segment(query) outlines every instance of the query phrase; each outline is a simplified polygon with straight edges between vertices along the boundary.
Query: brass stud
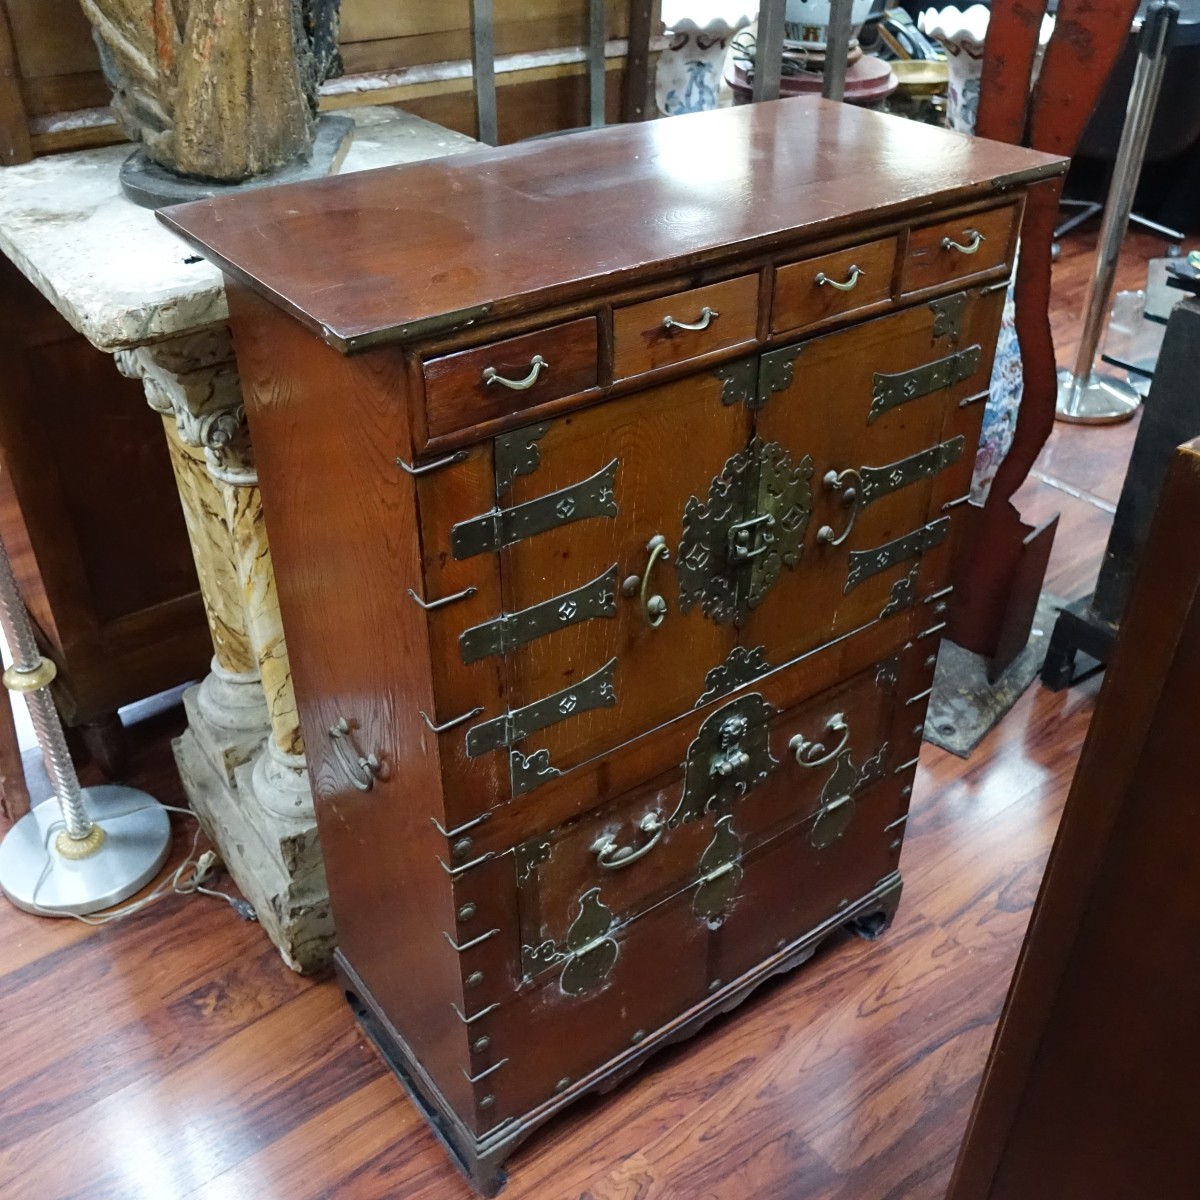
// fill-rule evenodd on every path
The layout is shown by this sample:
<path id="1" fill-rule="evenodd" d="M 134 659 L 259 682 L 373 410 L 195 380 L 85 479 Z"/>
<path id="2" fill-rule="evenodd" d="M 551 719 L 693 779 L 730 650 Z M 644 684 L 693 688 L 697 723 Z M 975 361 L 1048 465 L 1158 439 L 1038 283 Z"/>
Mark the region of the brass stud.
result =
<path id="1" fill-rule="evenodd" d="M 901 789 L 901 798 L 907 799 L 911 797 L 912 793 L 912 789 L 911 785 L 907 785 Z"/>
<path id="2" fill-rule="evenodd" d="M 840 910 L 845 908 L 849 906 L 849 899 L 841 899 L 838 903 L 837 908 Z"/>
<path id="3" fill-rule="evenodd" d="M 481 1098 L 478 1102 L 478 1107 L 481 1109 L 491 1108 L 494 1103 L 494 1095 L 488 1094 Z"/>
<path id="4" fill-rule="evenodd" d="M 931 670 L 936 666 L 937 660 L 937 655 L 930 655 L 925 659 L 924 664 L 925 668 Z"/>
<path id="5" fill-rule="evenodd" d="M 647 1033 L 643 1030 L 640 1029 L 635 1031 L 631 1038 L 631 1043 L 635 1045 L 641 1042 L 645 1037 Z"/>
<path id="6" fill-rule="evenodd" d="M 474 1041 L 472 1048 L 475 1053 L 482 1053 L 487 1050 L 490 1045 L 490 1036 L 484 1035 Z"/>
<path id="7" fill-rule="evenodd" d="M 466 986 L 471 987 L 477 987 L 483 980 L 483 973 L 479 971 L 475 971 L 466 977 L 465 982 Z"/>
<path id="8" fill-rule="evenodd" d="M 452 849 L 452 854 L 457 860 L 466 857 L 473 845 L 473 840 L 469 837 L 462 837 L 453 844 Z"/>
<path id="9" fill-rule="evenodd" d="M 470 920 L 476 915 L 477 907 L 474 902 L 467 902 L 462 905 L 458 911 L 457 917 L 460 922 L 465 922 Z"/>
<path id="10" fill-rule="evenodd" d="M 720 979 L 714 979 L 709 983 L 708 991 L 712 993 L 720 989 L 722 982 Z"/>
<path id="11" fill-rule="evenodd" d="M 572 1080 L 568 1077 L 563 1077 L 556 1083 L 555 1088 L 556 1093 L 560 1093 L 566 1090 L 570 1087 Z"/>
<path id="12" fill-rule="evenodd" d="M 897 853 L 900 851 L 902 844 L 902 839 L 898 838 L 893 840 L 889 848 L 890 852 Z"/>

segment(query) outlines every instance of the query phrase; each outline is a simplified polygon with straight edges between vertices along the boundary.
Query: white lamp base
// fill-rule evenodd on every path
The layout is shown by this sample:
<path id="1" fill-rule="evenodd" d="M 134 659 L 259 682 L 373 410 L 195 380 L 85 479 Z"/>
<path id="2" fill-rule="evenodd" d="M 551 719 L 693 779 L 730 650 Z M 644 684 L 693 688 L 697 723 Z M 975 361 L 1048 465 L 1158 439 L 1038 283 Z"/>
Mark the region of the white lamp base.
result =
<path id="1" fill-rule="evenodd" d="M 12 827 L 0 844 L 0 889 L 17 908 L 43 916 L 86 915 L 110 907 L 134 894 L 154 879 L 168 857 L 172 839 L 168 812 L 153 798 L 140 790 L 111 784 L 82 789 L 82 797 L 91 820 L 105 831 L 102 845 L 87 857 L 74 859 L 63 856 L 55 847 L 57 833 L 49 832 L 55 824 L 62 825 L 62 813 L 56 797 L 38 804 Z"/>

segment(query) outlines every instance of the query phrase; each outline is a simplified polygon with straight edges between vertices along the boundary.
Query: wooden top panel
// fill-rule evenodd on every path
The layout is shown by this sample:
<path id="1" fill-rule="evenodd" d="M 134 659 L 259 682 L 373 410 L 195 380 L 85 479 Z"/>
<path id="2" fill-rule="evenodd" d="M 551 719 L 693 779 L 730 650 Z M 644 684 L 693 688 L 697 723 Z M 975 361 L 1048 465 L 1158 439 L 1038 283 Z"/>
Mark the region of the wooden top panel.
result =
<path id="1" fill-rule="evenodd" d="M 816 98 L 798 98 L 585 132 L 460 155 L 453 159 L 375 170 L 178 206 L 159 213 L 160 218 L 232 275 L 279 304 L 332 345 L 347 352 L 387 341 L 402 341 L 556 303 L 582 299 L 671 267 L 686 268 L 862 225 L 864 212 L 878 221 L 978 197 L 1066 170 L 1066 160 Z"/>

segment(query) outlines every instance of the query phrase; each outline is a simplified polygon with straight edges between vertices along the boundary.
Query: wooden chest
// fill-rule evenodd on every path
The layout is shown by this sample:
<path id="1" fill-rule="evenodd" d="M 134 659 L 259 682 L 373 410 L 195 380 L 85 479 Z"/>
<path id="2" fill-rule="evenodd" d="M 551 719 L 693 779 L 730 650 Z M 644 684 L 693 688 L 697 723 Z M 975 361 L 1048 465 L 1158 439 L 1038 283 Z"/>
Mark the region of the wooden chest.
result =
<path id="1" fill-rule="evenodd" d="M 511 1147 L 573 1098 L 609 1087 L 665 1043 L 689 1034 L 846 924 L 871 937 L 888 922 L 900 892 L 897 864 L 949 583 L 953 529 L 966 497 L 1026 185 L 1064 169 L 1061 160 L 819 101 L 794 100 L 603 131 L 186 206 L 166 220 L 227 270 L 233 324 L 312 775 L 347 994 L 363 1021 L 479 1188 L 494 1190 Z"/>

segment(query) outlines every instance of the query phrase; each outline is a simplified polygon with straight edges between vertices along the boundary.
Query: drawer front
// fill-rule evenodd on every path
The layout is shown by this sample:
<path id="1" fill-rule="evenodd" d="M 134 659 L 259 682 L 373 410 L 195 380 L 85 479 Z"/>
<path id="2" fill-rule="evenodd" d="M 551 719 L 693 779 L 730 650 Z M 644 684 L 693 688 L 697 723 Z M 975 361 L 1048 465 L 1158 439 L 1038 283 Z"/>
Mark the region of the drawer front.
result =
<path id="1" fill-rule="evenodd" d="M 438 437 L 482 422 L 516 413 L 533 406 L 594 389 L 598 381 L 598 330 L 596 317 L 589 317 L 424 361 L 426 427 L 429 437 Z"/>
<path id="2" fill-rule="evenodd" d="M 915 229 L 910 233 L 901 276 L 901 292 L 906 294 L 975 276 L 1012 263 L 1018 218 L 1018 205 L 1009 205 Z"/>
<path id="3" fill-rule="evenodd" d="M 495 1069 L 488 1079 L 489 1109 L 499 1119 L 520 1116 L 568 1089 L 616 1057 L 652 1037 L 723 986 L 733 982 L 781 949 L 834 918 L 842 908 L 866 896 L 894 871 L 898 856 L 892 824 L 902 804 L 890 779 L 871 788 L 856 800 L 837 840 L 814 844 L 812 822 L 796 825 L 765 842 L 736 864 L 735 882 L 718 910 L 706 901 L 704 883 L 696 883 L 633 920 L 603 933 L 578 961 L 589 985 L 578 991 L 565 990 L 560 973 L 552 973 L 486 1016 L 479 1024 L 488 1040 L 473 1070 Z"/>
<path id="4" fill-rule="evenodd" d="M 793 332 L 886 300 L 890 297 L 895 264 L 897 238 L 891 237 L 782 266 L 776 270 L 772 312 L 771 327 L 773 334 Z"/>
<path id="5" fill-rule="evenodd" d="M 613 310 L 613 375 L 618 381 L 721 350 L 754 343 L 758 309 L 759 277 L 756 273 Z"/>
<path id="6" fill-rule="evenodd" d="M 532 838 L 517 849 L 524 975 L 531 976 L 549 968 L 566 941 L 582 895 L 594 889 L 616 923 L 622 923 L 699 879 L 719 818 L 732 813 L 731 829 L 742 854 L 789 826 L 810 820 L 825 803 L 856 792 L 882 772 L 899 674 L 872 668 L 784 714 L 752 693 L 718 707 L 707 717 L 688 751 L 685 765 L 552 833 Z M 722 729 L 730 720 L 750 722 L 751 728 L 735 742 L 753 760 L 724 776 L 713 776 L 713 761 L 722 754 Z M 734 740 L 726 740 L 725 752 L 734 747 Z"/>

